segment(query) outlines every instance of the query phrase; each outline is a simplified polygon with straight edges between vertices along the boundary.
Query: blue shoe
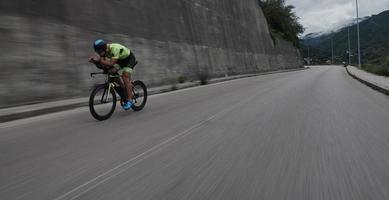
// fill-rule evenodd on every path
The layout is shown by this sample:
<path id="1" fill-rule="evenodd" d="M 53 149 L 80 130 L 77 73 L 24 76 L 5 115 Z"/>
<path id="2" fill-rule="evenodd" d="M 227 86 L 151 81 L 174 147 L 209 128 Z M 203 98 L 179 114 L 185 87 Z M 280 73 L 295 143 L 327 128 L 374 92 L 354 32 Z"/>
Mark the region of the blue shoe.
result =
<path id="1" fill-rule="evenodd" d="M 122 106 L 124 110 L 128 110 L 132 107 L 133 103 L 130 101 L 126 101 L 128 102 L 124 102 L 122 105 Z"/>

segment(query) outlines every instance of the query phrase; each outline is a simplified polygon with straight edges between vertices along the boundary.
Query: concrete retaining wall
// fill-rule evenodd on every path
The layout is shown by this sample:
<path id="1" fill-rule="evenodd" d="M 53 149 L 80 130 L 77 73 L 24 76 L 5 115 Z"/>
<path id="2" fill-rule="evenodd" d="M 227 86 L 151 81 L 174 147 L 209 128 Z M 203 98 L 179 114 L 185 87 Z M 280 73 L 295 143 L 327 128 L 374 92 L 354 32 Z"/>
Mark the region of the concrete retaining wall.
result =
<path id="1" fill-rule="evenodd" d="M 240 74 L 302 67 L 298 50 L 288 42 L 280 41 L 274 46 L 269 34 L 265 19 L 256 0 L 173 0 L 114 0 L 110 1 L 100 0 L 59 0 L 55 1 L 39 0 L 18 0 L 14 1 L 0 1 L 0 61 L 2 65 L 0 75 L 0 107 L 37 102 L 88 95 L 93 83 L 103 81 L 89 78 L 89 72 L 96 71 L 93 65 L 87 64 L 87 57 L 92 54 L 92 43 L 97 37 L 124 44 L 131 48 L 139 61 L 136 71 L 135 78 L 144 80 L 148 86 L 168 84 L 182 76 L 189 80 L 198 79 L 199 74 L 206 73 L 213 77 L 235 74 Z"/>

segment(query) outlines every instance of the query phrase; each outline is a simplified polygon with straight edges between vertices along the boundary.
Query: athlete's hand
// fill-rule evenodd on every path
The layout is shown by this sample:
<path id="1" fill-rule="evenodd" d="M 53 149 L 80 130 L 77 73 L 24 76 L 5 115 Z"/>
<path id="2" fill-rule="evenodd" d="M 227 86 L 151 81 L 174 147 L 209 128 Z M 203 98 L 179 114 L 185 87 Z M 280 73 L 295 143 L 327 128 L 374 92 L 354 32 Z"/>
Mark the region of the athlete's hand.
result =
<path id="1" fill-rule="evenodd" d="M 91 56 L 89 59 L 89 62 L 94 63 L 95 63 L 95 64 L 100 62 L 101 58 L 100 56 L 94 55 L 95 56 Z"/>
<path id="2" fill-rule="evenodd" d="M 107 71 L 111 74 L 113 74 L 117 72 L 119 70 L 117 68 L 113 67 L 112 67 Z"/>

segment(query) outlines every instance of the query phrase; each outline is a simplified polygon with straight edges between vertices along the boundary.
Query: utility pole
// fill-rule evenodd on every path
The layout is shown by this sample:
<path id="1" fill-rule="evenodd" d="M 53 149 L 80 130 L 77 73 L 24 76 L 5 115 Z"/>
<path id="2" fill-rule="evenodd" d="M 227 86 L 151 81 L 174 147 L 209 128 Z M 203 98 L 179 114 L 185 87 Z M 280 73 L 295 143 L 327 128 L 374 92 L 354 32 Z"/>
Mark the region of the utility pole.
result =
<path id="1" fill-rule="evenodd" d="M 307 61 L 308 65 L 310 65 L 310 49 L 308 45 L 308 63 Z"/>
<path id="2" fill-rule="evenodd" d="M 333 43 L 333 38 L 331 38 L 331 50 L 332 54 L 331 59 L 331 65 L 335 64 L 334 63 L 334 56 Z"/>
<path id="3" fill-rule="evenodd" d="M 348 26 L 348 65 L 352 66 L 351 65 L 351 57 L 350 42 L 350 26 Z"/>
<path id="4" fill-rule="evenodd" d="M 358 39 L 358 67 L 361 68 L 361 59 L 360 44 L 360 37 L 359 22 L 359 15 L 358 0 L 356 0 L 356 6 L 357 22 L 357 33 L 358 37 L 357 35 Z"/>

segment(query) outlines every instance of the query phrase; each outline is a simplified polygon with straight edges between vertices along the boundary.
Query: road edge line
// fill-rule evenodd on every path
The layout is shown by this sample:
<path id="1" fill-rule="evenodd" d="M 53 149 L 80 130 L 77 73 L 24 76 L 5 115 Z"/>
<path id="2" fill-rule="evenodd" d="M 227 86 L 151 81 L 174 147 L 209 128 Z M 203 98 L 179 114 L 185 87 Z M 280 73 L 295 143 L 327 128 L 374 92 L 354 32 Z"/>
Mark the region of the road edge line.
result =
<path id="1" fill-rule="evenodd" d="M 378 85 L 363 79 L 352 73 L 350 71 L 347 66 L 346 69 L 346 70 L 349 75 L 353 78 L 364 84 L 373 89 L 389 96 L 389 90 Z"/>

